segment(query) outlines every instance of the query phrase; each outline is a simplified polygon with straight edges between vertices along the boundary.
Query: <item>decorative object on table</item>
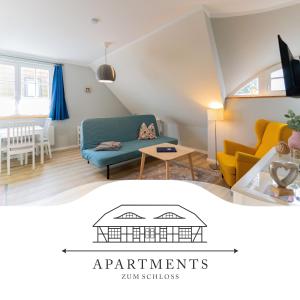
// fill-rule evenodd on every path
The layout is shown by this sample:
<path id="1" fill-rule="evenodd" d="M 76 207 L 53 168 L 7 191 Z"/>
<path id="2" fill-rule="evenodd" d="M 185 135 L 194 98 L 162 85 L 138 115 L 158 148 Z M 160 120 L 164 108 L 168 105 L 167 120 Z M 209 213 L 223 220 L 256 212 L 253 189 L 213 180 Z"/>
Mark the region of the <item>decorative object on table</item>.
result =
<path id="1" fill-rule="evenodd" d="M 294 148 L 292 148 L 291 151 L 291 162 L 292 162 L 298 165 L 298 169 L 300 173 L 300 149 Z"/>
<path id="2" fill-rule="evenodd" d="M 287 114 L 283 115 L 288 119 L 287 121 L 288 127 L 293 130 L 293 132 L 288 141 L 288 146 L 289 144 L 290 149 L 300 149 L 300 115 L 296 115 L 292 110 L 289 110 Z"/>
<path id="3" fill-rule="evenodd" d="M 293 190 L 287 188 L 287 185 L 288 186 L 295 181 L 298 175 L 298 165 L 294 163 L 290 162 L 285 162 L 275 161 L 270 164 L 269 171 L 270 171 L 270 175 L 274 181 L 275 181 L 278 186 L 276 187 L 272 187 L 272 190 L 275 196 L 281 196 L 292 195 L 294 194 Z M 288 172 L 287 173 L 283 178 L 279 178 L 278 172 L 281 168 Z"/>
<path id="4" fill-rule="evenodd" d="M 142 125 L 140 126 L 138 139 L 141 140 L 149 140 L 156 139 L 157 137 L 155 127 L 153 123 L 152 123 L 147 127 L 146 123 L 142 123 Z"/>
<path id="5" fill-rule="evenodd" d="M 291 152 L 292 152 L 292 155 L 291 155 L 294 160 L 300 160 L 300 149 L 294 148 L 293 148 Z"/>
<path id="6" fill-rule="evenodd" d="M 114 68 L 113 67 L 113 66 L 107 64 L 107 49 L 111 44 L 111 42 L 106 42 L 104 43 L 105 49 L 105 64 L 99 66 L 99 67 L 96 73 L 97 80 L 100 82 L 107 83 L 111 83 L 115 81 L 116 79 L 116 73 Z"/>
<path id="7" fill-rule="evenodd" d="M 209 108 L 207 111 L 207 117 L 208 121 L 214 121 L 214 139 L 215 157 L 215 163 L 210 165 L 211 169 L 215 170 L 219 170 L 219 168 L 217 158 L 217 121 L 221 121 L 224 120 L 224 109 L 222 108 L 213 109 L 215 108 Z"/>
<path id="8" fill-rule="evenodd" d="M 276 145 L 276 150 L 279 155 L 286 155 L 290 153 L 291 152 L 289 147 L 288 144 L 282 141 L 281 140 L 277 146 Z"/>
<path id="9" fill-rule="evenodd" d="M 121 147 L 121 142 L 111 141 L 106 141 L 108 142 L 103 142 L 98 145 L 95 149 L 95 151 L 116 151 L 120 149 Z"/>
<path id="10" fill-rule="evenodd" d="M 157 152 L 160 153 L 172 153 L 177 152 L 176 148 L 174 147 L 157 147 Z"/>

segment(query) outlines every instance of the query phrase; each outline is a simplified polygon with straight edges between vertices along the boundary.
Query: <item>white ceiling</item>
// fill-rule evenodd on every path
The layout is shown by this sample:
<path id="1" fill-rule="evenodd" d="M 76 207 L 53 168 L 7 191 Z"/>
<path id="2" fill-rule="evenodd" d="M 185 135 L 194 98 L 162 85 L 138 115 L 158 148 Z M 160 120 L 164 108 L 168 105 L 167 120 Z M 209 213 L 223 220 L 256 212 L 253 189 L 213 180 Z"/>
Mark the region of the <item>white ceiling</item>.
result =
<path id="1" fill-rule="evenodd" d="M 89 64 L 98 58 L 103 56 L 103 41 L 112 41 L 111 50 L 115 50 L 187 14 L 200 9 L 204 5 L 206 10 L 213 16 L 223 16 L 255 12 L 284 5 L 289 5 L 299 1 L 275 0 L 253 0 L 249 1 L 243 0 L 29 0 L 25 1 L 19 0 L 0 0 L 0 49 L 2 53 L 13 52 L 80 64 Z M 94 17 L 100 18 L 100 22 L 96 25 L 92 24 L 90 19 Z"/>

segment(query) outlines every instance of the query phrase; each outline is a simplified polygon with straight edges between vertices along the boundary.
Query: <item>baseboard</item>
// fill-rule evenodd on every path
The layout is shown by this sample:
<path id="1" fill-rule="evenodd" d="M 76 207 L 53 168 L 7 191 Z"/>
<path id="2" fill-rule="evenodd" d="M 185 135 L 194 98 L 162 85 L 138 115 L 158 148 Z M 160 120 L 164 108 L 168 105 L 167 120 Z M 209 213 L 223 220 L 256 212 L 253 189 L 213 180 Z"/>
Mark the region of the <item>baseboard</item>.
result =
<path id="1" fill-rule="evenodd" d="M 200 152 L 199 153 L 207 155 L 208 153 L 208 151 L 201 149 L 194 148 L 196 152 Z"/>
<path id="2" fill-rule="evenodd" d="M 207 158 L 207 161 L 210 163 L 215 164 L 216 162 L 216 160 L 211 158 Z"/>
<path id="3" fill-rule="evenodd" d="M 71 145 L 73 146 L 61 147 L 51 149 L 52 151 L 53 152 L 66 150 L 78 148 L 81 146 L 78 145 Z"/>

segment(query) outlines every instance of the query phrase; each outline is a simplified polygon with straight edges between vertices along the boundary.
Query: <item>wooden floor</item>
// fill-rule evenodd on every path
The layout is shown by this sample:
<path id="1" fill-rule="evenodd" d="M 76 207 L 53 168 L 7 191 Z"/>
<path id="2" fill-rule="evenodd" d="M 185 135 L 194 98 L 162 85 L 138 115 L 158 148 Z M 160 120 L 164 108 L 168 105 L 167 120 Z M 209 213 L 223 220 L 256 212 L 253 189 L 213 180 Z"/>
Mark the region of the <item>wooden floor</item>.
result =
<path id="1" fill-rule="evenodd" d="M 46 157 L 44 166 L 37 162 L 36 169 L 33 171 L 30 164 L 21 167 L 17 160 L 12 161 L 11 176 L 6 176 L 6 167 L 4 163 L 2 165 L 2 173 L 0 176 L 0 204 L 5 205 L 15 205 L 31 203 L 33 201 L 49 198 L 69 190 L 92 183 L 102 185 L 106 178 L 106 169 L 102 171 L 88 164 L 86 160 L 82 159 L 78 148 L 67 150 L 54 152 L 51 160 Z M 127 179 L 134 174 L 138 174 L 140 160 L 138 160 L 111 169 L 111 180 Z M 205 155 L 196 152 L 193 156 L 193 162 L 195 167 L 208 168 L 208 164 Z M 157 163 L 159 161 L 150 159 L 147 163 L 146 167 Z M 182 159 L 181 162 L 188 164 L 188 159 Z"/>

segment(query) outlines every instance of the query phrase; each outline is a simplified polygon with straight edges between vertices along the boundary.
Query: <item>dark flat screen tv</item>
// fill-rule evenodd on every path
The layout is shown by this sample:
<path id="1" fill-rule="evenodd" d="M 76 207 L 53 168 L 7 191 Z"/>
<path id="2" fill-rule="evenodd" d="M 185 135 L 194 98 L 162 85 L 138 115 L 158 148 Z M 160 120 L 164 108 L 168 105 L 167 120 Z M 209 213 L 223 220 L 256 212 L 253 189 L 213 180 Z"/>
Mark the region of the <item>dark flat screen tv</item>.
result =
<path id="1" fill-rule="evenodd" d="M 281 60 L 284 78 L 286 91 L 286 96 L 299 97 L 300 97 L 300 63 L 299 59 L 295 59 L 292 54 L 287 44 L 281 39 L 280 35 L 278 35 L 279 46 L 280 50 Z"/>

